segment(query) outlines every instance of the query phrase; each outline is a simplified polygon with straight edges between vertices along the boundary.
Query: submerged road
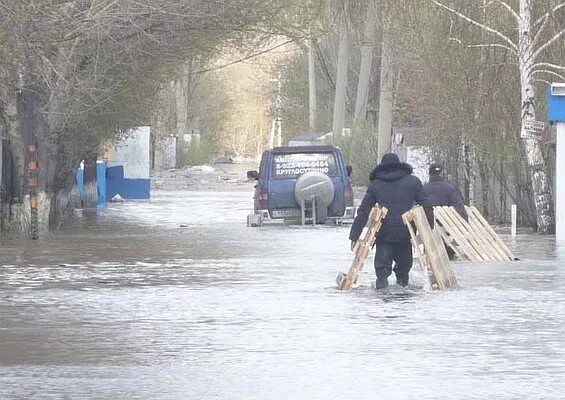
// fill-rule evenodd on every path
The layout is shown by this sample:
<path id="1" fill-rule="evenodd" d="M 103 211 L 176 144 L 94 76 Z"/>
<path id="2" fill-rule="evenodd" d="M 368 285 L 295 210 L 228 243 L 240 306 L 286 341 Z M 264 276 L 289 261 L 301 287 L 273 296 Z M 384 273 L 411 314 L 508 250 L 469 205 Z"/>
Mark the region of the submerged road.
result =
<path id="1" fill-rule="evenodd" d="M 373 273 L 370 262 L 360 280 L 360 287 L 347 294 L 336 292 L 333 282 L 338 271 L 348 268 L 353 254 L 349 251 L 348 227 L 282 227 L 246 228 L 245 220 L 252 207 L 252 186 L 229 190 L 229 185 L 214 191 L 156 190 L 151 201 L 114 204 L 99 212 L 82 211 L 69 218 L 59 232 L 37 242 L 4 238 L 0 243 L 0 399 L 420 399 L 562 399 L 565 392 L 565 341 L 564 336 L 565 262 L 559 260 L 551 238 L 523 234 L 515 240 L 502 236 L 522 261 L 498 264 L 455 263 L 455 269 L 462 288 L 456 291 L 427 293 L 421 290 L 392 287 L 382 294 L 372 289 Z M 422 280 L 415 266 L 411 279 L 417 283 Z"/>

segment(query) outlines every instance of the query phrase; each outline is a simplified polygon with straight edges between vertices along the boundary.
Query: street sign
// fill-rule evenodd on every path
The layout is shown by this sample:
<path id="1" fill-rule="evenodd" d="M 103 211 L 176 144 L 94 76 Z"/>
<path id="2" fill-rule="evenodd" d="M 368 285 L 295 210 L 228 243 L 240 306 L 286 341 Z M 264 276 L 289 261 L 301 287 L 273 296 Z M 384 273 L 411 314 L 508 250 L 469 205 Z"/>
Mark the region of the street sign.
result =
<path id="1" fill-rule="evenodd" d="M 545 125 L 542 121 L 528 120 L 524 120 L 522 126 L 521 134 L 521 138 L 541 140 L 541 137 L 543 133 Z"/>
<path id="2" fill-rule="evenodd" d="M 524 129 L 529 130 L 537 131 L 539 132 L 543 131 L 545 125 L 544 123 L 540 121 L 530 120 L 525 120 L 524 122 L 523 120 L 523 125 Z"/>

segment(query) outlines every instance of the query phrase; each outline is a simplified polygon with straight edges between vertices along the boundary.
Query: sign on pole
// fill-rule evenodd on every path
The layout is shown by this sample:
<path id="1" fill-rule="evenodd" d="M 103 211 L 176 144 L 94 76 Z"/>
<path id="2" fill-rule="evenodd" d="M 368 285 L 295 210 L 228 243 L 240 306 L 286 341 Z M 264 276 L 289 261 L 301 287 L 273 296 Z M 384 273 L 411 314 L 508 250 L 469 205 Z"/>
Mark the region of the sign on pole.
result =
<path id="1" fill-rule="evenodd" d="M 542 121 L 528 120 L 524 120 L 523 122 L 521 134 L 521 138 L 530 139 L 541 140 L 545 125 Z"/>

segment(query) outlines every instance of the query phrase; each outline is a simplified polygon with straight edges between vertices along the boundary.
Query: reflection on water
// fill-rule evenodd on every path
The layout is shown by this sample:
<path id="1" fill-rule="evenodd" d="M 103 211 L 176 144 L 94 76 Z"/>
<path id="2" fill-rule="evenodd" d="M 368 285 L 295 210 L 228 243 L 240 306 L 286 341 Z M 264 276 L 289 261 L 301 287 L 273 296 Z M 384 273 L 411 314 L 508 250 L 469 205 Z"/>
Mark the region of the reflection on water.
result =
<path id="1" fill-rule="evenodd" d="M 416 287 L 404 289 L 393 286 L 380 293 L 371 288 L 373 273 L 368 267 L 360 279 L 361 286 L 347 294 L 339 293 L 332 286 L 338 270 L 346 270 L 351 260 L 346 227 L 288 228 L 282 227 L 246 228 L 245 217 L 253 203 L 249 192 L 157 192 L 151 201 L 111 205 L 100 213 L 84 211 L 67 220 L 62 231 L 38 242 L 5 239 L 1 242 L 0 267 L 0 399 L 90 398 L 179 399 L 457 399 L 562 399 L 564 390 L 563 287 L 563 263 L 556 262 L 556 251 L 550 238 L 526 235 L 507 241 L 521 259 L 516 263 L 475 265 L 459 262 L 455 266 L 462 288 L 458 291 L 427 293 Z M 412 278 L 417 283 L 421 278 L 415 269 Z"/>

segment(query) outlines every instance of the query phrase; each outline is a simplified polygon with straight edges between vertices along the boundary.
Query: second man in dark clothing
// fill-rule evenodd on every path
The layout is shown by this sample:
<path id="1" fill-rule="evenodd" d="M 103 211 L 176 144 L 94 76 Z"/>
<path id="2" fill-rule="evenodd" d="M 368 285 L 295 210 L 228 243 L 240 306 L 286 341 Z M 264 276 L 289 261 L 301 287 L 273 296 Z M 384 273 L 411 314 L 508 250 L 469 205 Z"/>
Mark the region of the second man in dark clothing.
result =
<path id="1" fill-rule="evenodd" d="M 429 181 L 424 186 L 424 190 L 431 206 L 453 206 L 458 213 L 468 222 L 468 216 L 461 196 L 458 190 L 450 183 L 445 180 L 444 175 L 444 169 L 441 164 L 434 163 L 429 166 Z"/>
<path id="2" fill-rule="evenodd" d="M 401 163 L 397 155 L 393 153 L 388 153 L 383 156 L 380 164 L 370 174 L 371 181 L 366 193 L 358 209 L 358 213 L 353 223 L 350 233 L 351 247 L 354 248 L 367 222 L 370 212 L 376 203 L 387 208 L 388 212 L 376 240 L 375 269 L 377 280 L 375 285 L 378 289 L 388 287 L 388 278 L 392 272 L 392 265 L 395 261 L 394 270 L 398 284 L 402 286 L 408 285 L 409 273 L 413 263 L 412 248 L 409 232 L 402 219 L 402 214 L 408 211 L 416 204 L 423 205 L 430 224 L 433 228 L 433 209 L 427 202 L 421 181 L 416 176 L 412 175 L 413 168 L 407 163 Z"/>
<path id="3" fill-rule="evenodd" d="M 461 196 L 455 186 L 445 180 L 445 172 L 443 166 L 438 163 L 432 163 L 429 168 L 429 181 L 424 186 L 424 190 L 431 206 L 453 206 L 465 221 L 468 221 L 468 215 Z M 451 261 L 455 258 L 455 251 L 445 243 L 446 250 Z"/>

